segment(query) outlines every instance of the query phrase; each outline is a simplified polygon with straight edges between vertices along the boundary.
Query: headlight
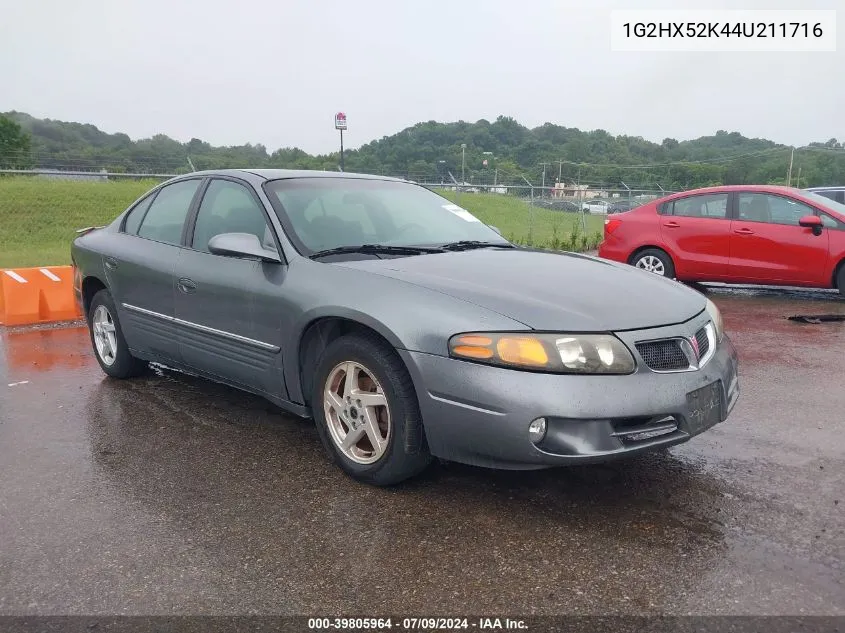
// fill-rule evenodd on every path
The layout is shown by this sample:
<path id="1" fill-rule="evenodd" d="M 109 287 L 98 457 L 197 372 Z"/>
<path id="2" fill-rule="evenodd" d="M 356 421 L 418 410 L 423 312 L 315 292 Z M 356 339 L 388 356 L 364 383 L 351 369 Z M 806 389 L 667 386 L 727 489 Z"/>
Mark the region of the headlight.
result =
<path id="1" fill-rule="evenodd" d="M 547 334 L 491 333 L 482 332 L 461 334 L 452 337 L 449 342 L 449 352 L 452 357 L 506 367 L 558 373 L 585 374 L 629 374 L 635 370 L 635 362 L 627 347 L 615 336 L 608 334 Z"/>
<path id="2" fill-rule="evenodd" d="M 721 313 L 718 308 L 711 300 L 707 299 L 706 309 L 714 325 L 715 333 L 717 342 L 721 342 L 724 335 L 724 325 Z"/>

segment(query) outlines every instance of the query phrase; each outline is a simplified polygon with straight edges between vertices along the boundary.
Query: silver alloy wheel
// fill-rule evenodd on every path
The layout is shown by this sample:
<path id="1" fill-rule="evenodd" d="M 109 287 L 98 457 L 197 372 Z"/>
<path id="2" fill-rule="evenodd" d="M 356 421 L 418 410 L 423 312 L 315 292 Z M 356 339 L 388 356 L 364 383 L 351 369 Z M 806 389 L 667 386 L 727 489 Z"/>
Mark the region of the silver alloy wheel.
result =
<path id="1" fill-rule="evenodd" d="M 117 346 L 115 325 L 112 316 L 107 308 L 103 305 L 99 305 L 95 310 L 92 320 L 93 337 L 97 353 L 100 359 L 105 365 L 110 366 L 115 362 L 117 354 Z"/>
<path id="2" fill-rule="evenodd" d="M 344 455 L 358 464 L 367 465 L 378 461 L 384 454 L 387 448 L 392 428 L 388 402 L 380 384 L 371 371 L 357 362 L 347 361 L 335 366 L 329 374 L 323 390 L 325 418 L 332 440 Z"/>
<path id="3" fill-rule="evenodd" d="M 638 259 L 635 264 L 636 267 L 665 277 L 665 268 L 663 263 L 660 259 L 653 255 L 647 255 Z"/>

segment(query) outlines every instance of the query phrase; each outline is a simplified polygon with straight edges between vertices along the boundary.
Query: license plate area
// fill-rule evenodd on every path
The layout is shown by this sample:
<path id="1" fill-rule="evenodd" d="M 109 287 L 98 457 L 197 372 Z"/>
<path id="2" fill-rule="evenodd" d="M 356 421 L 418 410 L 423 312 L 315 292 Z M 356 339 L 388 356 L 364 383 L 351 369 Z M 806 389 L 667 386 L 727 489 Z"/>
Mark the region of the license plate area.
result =
<path id="1" fill-rule="evenodd" d="M 692 436 L 700 433 L 720 422 L 722 418 L 722 396 L 721 381 L 720 380 L 688 393 L 686 397 L 687 403 L 686 430 Z"/>

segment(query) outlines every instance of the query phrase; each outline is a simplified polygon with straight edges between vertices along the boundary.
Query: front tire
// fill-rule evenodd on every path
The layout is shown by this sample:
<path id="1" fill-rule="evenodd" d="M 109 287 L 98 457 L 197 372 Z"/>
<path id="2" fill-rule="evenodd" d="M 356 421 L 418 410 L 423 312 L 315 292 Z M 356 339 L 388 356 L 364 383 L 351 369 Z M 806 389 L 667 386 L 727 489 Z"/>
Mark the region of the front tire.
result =
<path id="1" fill-rule="evenodd" d="M 640 251 L 631 258 L 630 264 L 639 269 L 666 277 L 670 279 L 674 279 L 675 275 L 674 265 L 670 256 L 664 250 L 653 248 Z"/>
<path id="2" fill-rule="evenodd" d="M 148 367 L 146 363 L 132 356 L 124 338 L 118 318 L 115 304 L 108 290 L 104 289 L 96 293 L 90 303 L 88 317 L 89 333 L 97 360 L 104 372 L 111 377 L 123 379 L 139 375 Z"/>
<path id="3" fill-rule="evenodd" d="M 836 284 L 839 292 L 842 297 L 845 297 L 845 263 L 842 263 L 839 268 L 836 279 Z"/>
<path id="4" fill-rule="evenodd" d="M 420 411 L 412 381 L 395 350 L 374 335 L 353 334 L 341 337 L 329 344 L 318 362 L 311 399 L 311 406 L 320 437 L 332 460 L 354 479 L 377 486 L 394 485 L 421 472 L 430 464 L 431 458 L 424 435 Z"/>

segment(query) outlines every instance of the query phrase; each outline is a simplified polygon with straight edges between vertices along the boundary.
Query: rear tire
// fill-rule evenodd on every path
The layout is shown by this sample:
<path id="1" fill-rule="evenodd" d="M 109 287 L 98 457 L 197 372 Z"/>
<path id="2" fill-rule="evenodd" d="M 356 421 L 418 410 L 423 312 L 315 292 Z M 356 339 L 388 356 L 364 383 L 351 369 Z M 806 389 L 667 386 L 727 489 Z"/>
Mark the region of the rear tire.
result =
<path id="1" fill-rule="evenodd" d="M 836 284 L 839 292 L 842 297 L 845 297 L 845 261 L 841 264 L 840 264 L 836 279 Z"/>
<path id="2" fill-rule="evenodd" d="M 665 251 L 655 248 L 649 248 L 636 253 L 631 258 L 629 263 L 635 267 L 671 279 L 675 279 L 675 269 L 671 258 Z"/>
<path id="3" fill-rule="evenodd" d="M 411 378 L 395 350 L 375 335 L 353 334 L 340 337 L 328 345 L 317 364 L 310 402 L 319 435 L 331 459 L 351 477 L 362 482 L 378 486 L 394 485 L 423 471 L 432 459 L 425 440 L 420 410 Z"/>
<path id="4" fill-rule="evenodd" d="M 146 369 L 149 364 L 132 356 L 124 338 L 118 317 L 115 304 L 108 290 L 104 289 L 96 293 L 90 303 L 88 317 L 89 332 L 95 356 L 103 371 L 108 375 L 115 378 L 123 379 L 141 375 Z"/>

